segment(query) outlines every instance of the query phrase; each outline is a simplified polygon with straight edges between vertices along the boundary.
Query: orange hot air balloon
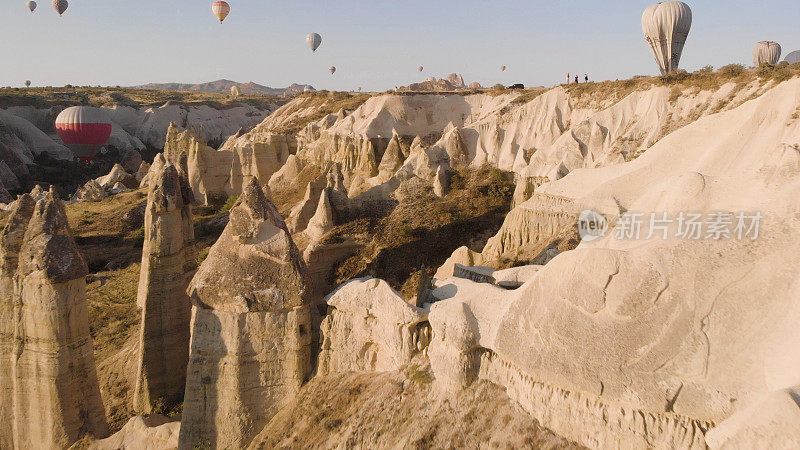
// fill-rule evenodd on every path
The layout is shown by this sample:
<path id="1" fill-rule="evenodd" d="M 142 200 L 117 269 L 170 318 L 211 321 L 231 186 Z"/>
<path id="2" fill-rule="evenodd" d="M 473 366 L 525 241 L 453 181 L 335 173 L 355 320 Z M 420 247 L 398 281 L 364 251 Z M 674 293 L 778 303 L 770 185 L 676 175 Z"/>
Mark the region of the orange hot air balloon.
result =
<path id="1" fill-rule="evenodd" d="M 212 10 L 215 15 L 219 20 L 221 24 L 228 15 L 229 15 L 230 11 L 230 6 L 227 2 L 223 1 L 215 1 L 212 5 Z"/>

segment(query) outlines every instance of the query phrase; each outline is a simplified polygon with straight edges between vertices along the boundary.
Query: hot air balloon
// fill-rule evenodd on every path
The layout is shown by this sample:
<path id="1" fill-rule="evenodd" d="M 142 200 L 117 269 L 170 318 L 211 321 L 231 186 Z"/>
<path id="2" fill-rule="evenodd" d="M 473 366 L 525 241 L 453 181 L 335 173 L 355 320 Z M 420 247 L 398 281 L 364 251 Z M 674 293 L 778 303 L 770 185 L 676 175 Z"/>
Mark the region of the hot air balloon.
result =
<path id="1" fill-rule="evenodd" d="M 762 41 L 754 45 L 753 52 L 753 61 L 755 67 L 759 67 L 764 63 L 768 63 L 774 65 L 776 65 L 779 61 L 781 53 L 781 47 L 778 43 L 770 41 Z"/>
<path id="2" fill-rule="evenodd" d="M 306 36 L 306 41 L 312 50 L 312 52 L 315 52 L 317 48 L 318 49 L 322 42 L 322 39 L 320 35 L 316 33 L 311 33 Z"/>
<path id="3" fill-rule="evenodd" d="M 500 67 L 501 71 L 504 71 L 502 72 L 506 71 L 506 66 L 504 65 Z"/>
<path id="4" fill-rule="evenodd" d="M 790 64 L 795 64 L 800 63 L 800 50 L 797 50 L 787 54 L 784 60 L 785 61 Z"/>
<path id="5" fill-rule="evenodd" d="M 662 74 L 670 73 L 678 69 L 680 58 L 691 27 L 692 19 L 692 12 L 688 5 L 679 1 L 667 1 L 652 5 L 645 10 L 642 17 L 642 28 L 646 39 L 652 51 Z"/>
<path id="6" fill-rule="evenodd" d="M 112 124 L 107 114 L 98 108 L 83 106 L 75 106 L 63 110 L 57 117 L 55 123 L 57 132 L 62 141 L 85 163 L 89 163 L 97 152 L 98 148 L 107 142 L 112 132 Z"/>
<path id="7" fill-rule="evenodd" d="M 424 68 L 423 66 L 419 66 L 418 69 L 419 72 L 421 72 L 425 69 Z"/>
<path id="8" fill-rule="evenodd" d="M 331 66 L 329 69 L 329 70 L 332 76 L 336 71 L 337 70 L 335 66 Z"/>
<path id="9" fill-rule="evenodd" d="M 66 0 L 53 0 L 52 3 L 53 7 L 60 16 L 67 10 L 68 6 L 68 1 Z"/>
<path id="10" fill-rule="evenodd" d="M 215 15 L 219 20 L 221 24 L 228 15 L 229 15 L 230 11 L 230 6 L 227 2 L 223 1 L 215 1 L 212 5 L 212 10 Z"/>
<path id="11" fill-rule="evenodd" d="M 26 80 L 25 82 L 25 86 L 28 87 L 30 87 L 31 83 L 31 81 L 30 80 Z"/>
<path id="12" fill-rule="evenodd" d="M 232 97 L 238 97 L 241 95 L 238 86 L 234 85 L 230 87 L 230 93 Z"/>
<path id="13" fill-rule="evenodd" d="M 33 12 L 34 12 L 37 7 L 37 3 L 34 1 L 28 1 L 26 4 L 30 11 Z"/>

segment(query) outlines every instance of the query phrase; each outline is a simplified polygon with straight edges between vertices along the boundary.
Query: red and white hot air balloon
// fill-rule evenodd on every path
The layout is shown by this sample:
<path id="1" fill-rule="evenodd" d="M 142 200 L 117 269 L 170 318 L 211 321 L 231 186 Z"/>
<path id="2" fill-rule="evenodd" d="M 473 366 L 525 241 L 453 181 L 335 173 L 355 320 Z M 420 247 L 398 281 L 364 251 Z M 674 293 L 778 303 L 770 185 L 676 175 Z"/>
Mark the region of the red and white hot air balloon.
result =
<path id="1" fill-rule="evenodd" d="M 219 20 L 221 24 L 228 15 L 229 15 L 230 11 L 230 6 L 227 2 L 223 1 L 215 1 L 212 5 L 212 10 L 215 15 Z"/>
<path id="2" fill-rule="evenodd" d="M 100 146 L 104 145 L 108 140 L 112 131 L 112 122 L 106 113 L 97 108 L 85 106 L 75 106 L 63 110 L 56 118 L 55 127 L 60 138 L 84 163 L 88 163 L 92 160 Z"/>

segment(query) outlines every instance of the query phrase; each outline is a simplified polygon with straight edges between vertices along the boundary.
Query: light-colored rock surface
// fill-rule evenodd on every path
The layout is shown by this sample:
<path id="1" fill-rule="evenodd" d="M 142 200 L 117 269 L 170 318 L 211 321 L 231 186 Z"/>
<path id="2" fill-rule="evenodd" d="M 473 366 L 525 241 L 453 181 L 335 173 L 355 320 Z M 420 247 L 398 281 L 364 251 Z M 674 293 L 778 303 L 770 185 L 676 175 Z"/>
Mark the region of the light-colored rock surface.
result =
<path id="1" fill-rule="evenodd" d="M 144 217 L 144 228 L 145 232 L 137 302 L 141 312 L 139 360 L 134 398 L 134 410 L 149 415 L 157 404 L 173 404 L 181 401 L 184 388 L 189 352 L 191 305 L 186 290 L 196 268 L 196 254 L 194 246 L 194 234 L 191 208 L 192 198 L 188 183 L 180 178 L 174 165 L 165 165 L 151 177 L 148 192 L 148 199 Z"/>
<path id="2" fill-rule="evenodd" d="M 130 419 L 120 431 L 105 439 L 94 441 L 87 447 L 91 450 L 172 450 L 177 449 L 180 426 L 180 422 L 160 415 L 152 415 L 150 416 L 137 416 Z"/>
<path id="3" fill-rule="evenodd" d="M 98 201 L 104 199 L 109 195 L 106 189 L 99 184 L 97 180 L 90 180 L 85 184 L 78 188 L 72 200 L 76 202 L 91 201 Z"/>
<path id="4" fill-rule="evenodd" d="M 12 151 L 13 151 L 27 164 L 32 164 L 34 155 L 38 155 L 42 153 L 47 153 L 55 159 L 70 160 L 74 159 L 73 153 L 58 141 L 55 141 L 39 128 L 35 125 L 24 118 L 12 113 L 0 109 L 0 124 L 2 124 L 2 130 L 5 135 L 4 141 Z"/>
<path id="5" fill-rule="evenodd" d="M 747 406 L 743 406 L 732 416 L 708 432 L 706 436 L 706 443 L 713 449 L 725 449 L 746 448 L 751 449 L 800 448 L 800 393 L 796 387 L 768 394 Z"/>
<path id="6" fill-rule="evenodd" d="M 23 196 L 4 230 L 0 247 L 3 262 L 2 279 L 4 290 L 0 311 L 3 315 L 3 348 L 5 361 L 0 377 L 3 407 L 0 411 L 4 416 L 0 421 L 0 441 L 10 448 L 66 448 L 86 434 L 104 438 L 108 431 L 97 379 L 87 313 L 85 276 L 89 272 L 72 238 L 63 204 L 50 192 L 46 192 L 33 206 L 31 197 Z M 12 424 L 10 437 L 8 433 L 8 423 Z M 10 302 L 12 317 L 8 316 Z M 14 343 L 8 345 L 9 336 Z"/>
<path id="7" fill-rule="evenodd" d="M 305 265 L 280 215 L 265 195 L 255 179 L 247 187 L 230 213 L 230 222 L 191 282 L 189 291 L 193 306 L 192 336 L 179 448 L 190 448 L 205 441 L 218 448 L 243 448 L 258 433 L 283 404 L 294 396 L 311 372 L 311 311 Z"/>
<path id="8" fill-rule="evenodd" d="M 321 327 L 323 337 L 321 351 L 318 361 L 318 373 L 322 375 L 338 372 L 371 370 L 376 371 L 388 371 L 397 370 L 404 365 L 410 363 L 415 354 L 421 354 L 426 350 L 430 337 L 430 329 L 427 323 L 427 312 L 408 303 L 384 281 L 370 278 L 350 280 L 338 288 L 326 299 L 329 309 Z"/>
<path id="9" fill-rule="evenodd" d="M 168 129 L 164 151 L 166 159 L 177 163 L 182 153 L 186 155 L 189 181 L 196 199 L 202 203 L 206 203 L 210 195 L 239 195 L 247 184 L 253 179 L 268 180 L 277 172 L 295 150 L 295 143 L 284 135 L 270 135 L 263 137 L 262 141 L 248 146 L 226 146 L 219 150 L 214 149 L 206 144 L 198 130 L 190 130 L 179 132 L 179 128 L 174 124 Z"/>
<path id="10" fill-rule="evenodd" d="M 313 241 L 319 239 L 323 236 L 335 226 L 334 219 L 334 212 L 330 201 L 329 192 L 330 188 L 324 188 L 319 196 L 319 200 L 315 214 L 309 221 L 308 226 L 305 231 L 307 236 Z"/>
<path id="11" fill-rule="evenodd" d="M 632 162 L 593 170 L 578 170 L 563 179 L 541 186 L 541 194 L 564 200 L 560 205 L 580 205 L 608 212 L 610 204 L 622 211 L 665 212 L 676 219 L 681 211 L 762 213 L 758 239 L 694 239 L 675 236 L 677 223 L 672 223 L 666 240 L 657 235 L 647 239 L 649 224 L 643 226 L 641 240 L 620 239 L 613 233 L 555 257 L 516 291 L 487 291 L 483 284 L 464 285 L 450 298 L 432 305 L 429 316 L 434 338 L 428 350 L 437 381 L 444 389 L 457 389 L 480 377 L 499 384 L 544 426 L 589 447 L 632 446 L 705 447 L 705 431 L 733 415 L 748 400 L 797 385 L 800 356 L 792 346 L 799 338 L 795 324 L 800 315 L 796 299 L 796 253 L 799 243 L 794 228 L 799 167 L 800 125 L 796 112 L 800 96 L 800 80 L 793 79 L 730 111 L 704 118 L 667 136 Z M 537 202 L 536 195 L 520 207 Z"/>
<path id="12" fill-rule="evenodd" d="M 123 166 L 119 164 L 115 164 L 107 175 L 100 177 L 95 180 L 102 188 L 108 190 L 113 189 L 117 183 L 121 183 L 129 188 L 133 188 L 137 187 L 138 183 L 134 176 L 127 172 Z"/>

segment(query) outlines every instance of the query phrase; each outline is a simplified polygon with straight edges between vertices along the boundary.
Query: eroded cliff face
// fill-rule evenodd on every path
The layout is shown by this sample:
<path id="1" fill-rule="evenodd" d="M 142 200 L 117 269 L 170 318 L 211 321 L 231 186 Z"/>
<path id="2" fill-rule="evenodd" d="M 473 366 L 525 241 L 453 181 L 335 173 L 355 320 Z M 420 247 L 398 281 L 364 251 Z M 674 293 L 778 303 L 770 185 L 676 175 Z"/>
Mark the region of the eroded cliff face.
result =
<path id="1" fill-rule="evenodd" d="M 396 371 L 410 363 L 415 355 L 424 355 L 430 339 L 430 329 L 427 323 L 427 312 L 408 303 L 383 280 L 366 278 L 353 280 L 341 286 L 326 300 L 328 312 L 320 327 L 323 338 L 318 364 L 318 374 L 322 376 L 333 373 L 353 371 Z"/>
<path id="2" fill-rule="evenodd" d="M 104 438 L 108 431 L 97 379 L 87 313 L 85 277 L 88 269 L 72 238 L 63 205 L 53 192 L 45 192 L 37 202 L 29 195 L 21 196 L 0 238 L 0 252 L 2 256 L 2 273 L 0 280 L 3 290 L 0 311 L 3 326 L 0 330 L 0 355 L 4 360 L 0 374 L 0 442 L 4 448 L 66 448 L 86 434 Z"/>
<path id="3" fill-rule="evenodd" d="M 576 171 L 564 179 L 542 186 L 540 193 L 599 211 L 607 211 L 611 203 L 621 212 L 667 214 L 671 219 L 664 239 L 661 231 L 646 220 L 637 239 L 610 231 L 602 240 L 581 243 L 578 248 L 555 257 L 516 291 L 485 292 L 488 288 L 463 280 L 453 296 L 432 306 L 429 316 L 434 338 L 428 352 L 437 382 L 444 390 L 456 391 L 480 378 L 500 384 L 541 423 L 568 438 L 591 447 L 623 446 L 692 447 L 753 442 L 753 436 L 779 435 L 783 442 L 799 443 L 792 428 L 779 432 L 746 421 L 748 405 L 780 403 L 798 382 L 798 354 L 788 347 L 799 338 L 793 324 L 800 316 L 794 259 L 799 243 L 794 232 L 798 202 L 793 193 L 799 183 L 800 122 L 796 114 L 800 93 L 800 80 L 794 79 L 735 109 L 682 128 L 661 141 L 632 162 L 600 169 Z M 682 236 L 677 218 L 686 211 L 698 212 L 706 219 L 721 211 L 731 214 L 730 236 Z M 796 405 L 766 413 L 776 425 L 792 423 L 800 414 Z M 737 213 L 762 216 L 757 238 L 748 224 L 737 237 Z M 521 207 L 542 201 L 535 196 Z M 708 432 L 719 425 L 721 432 Z"/>
<path id="4" fill-rule="evenodd" d="M 254 179 L 245 189 L 230 214 L 230 222 L 191 282 L 189 292 L 193 306 L 191 346 L 179 448 L 189 448 L 206 443 L 216 448 L 245 447 L 283 404 L 294 396 L 311 372 L 312 312 L 305 266 L 282 218 Z"/>
<path id="5" fill-rule="evenodd" d="M 196 268 L 196 258 L 191 207 L 192 195 L 186 180 L 180 177 L 176 168 L 157 158 L 148 186 L 148 199 L 144 215 L 144 226 L 145 232 L 137 302 L 141 312 L 138 370 L 133 402 L 135 411 L 149 415 L 157 405 L 173 404 L 182 401 L 189 353 L 191 306 L 186 290 Z"/>
<path id="6" fill-rule="evenodd" d="M 267 180 L 285 164 L 287 160 L 296 150 L 296 144 L 294 140 L 284 135 L 273 135 L 263 136 L 261 141 L 248 146 L 236 147 L 224 147 L 218 151 L 205 143 L 200 132 L 193 130 L 179 131 L 178 125 L 172 124 L 167 132 L 164 153 L 166 159 L 176 164 L 181 160 L 181 155 L 185 155 L 189 182 L 196 200 L 201 203 L 207 203 L 211 196 L 225 196 L 241 194 L 245 186 L 255 179 Z"/>

